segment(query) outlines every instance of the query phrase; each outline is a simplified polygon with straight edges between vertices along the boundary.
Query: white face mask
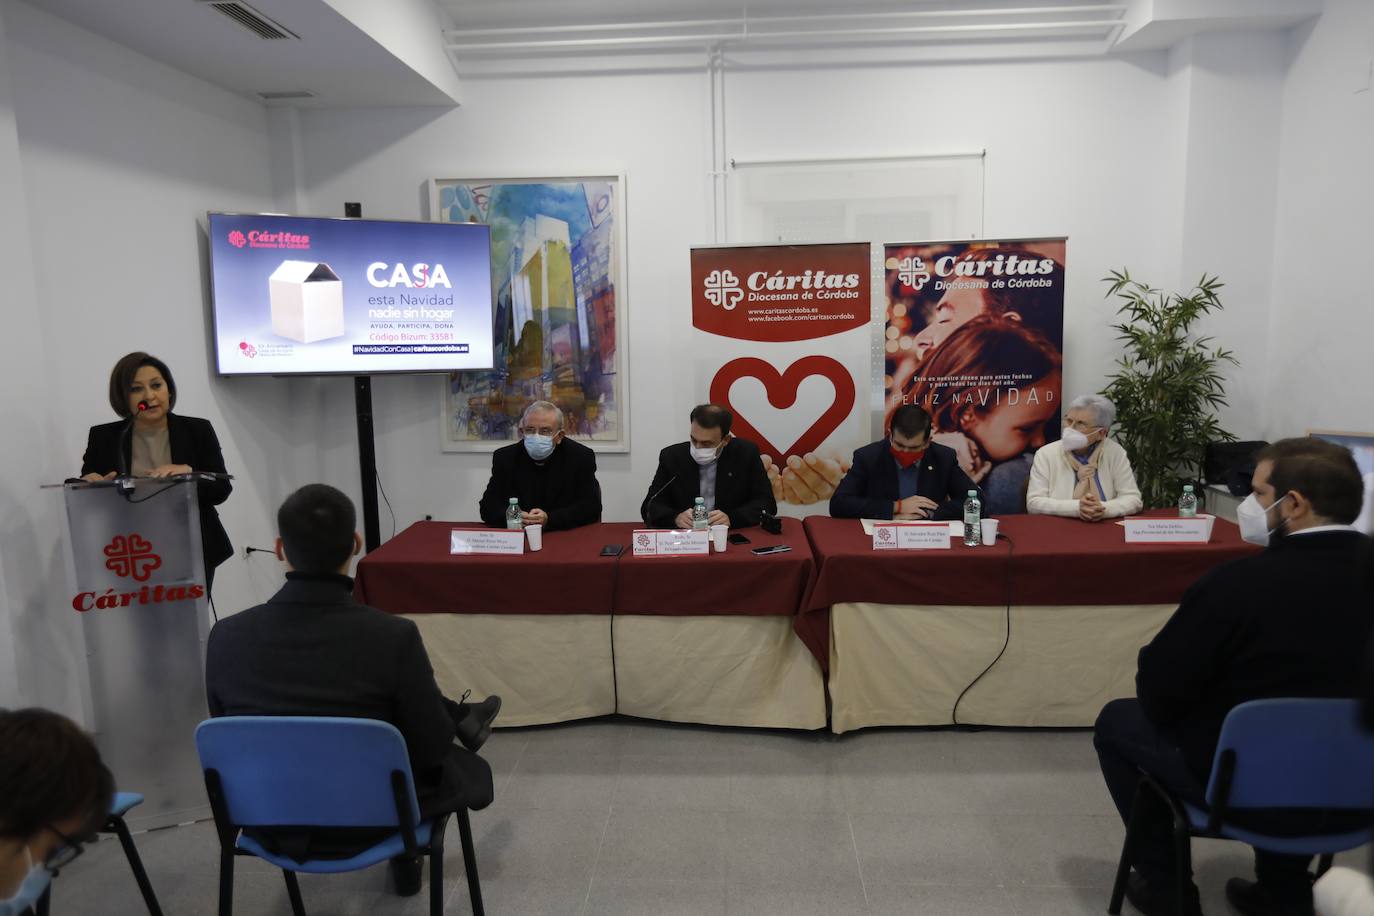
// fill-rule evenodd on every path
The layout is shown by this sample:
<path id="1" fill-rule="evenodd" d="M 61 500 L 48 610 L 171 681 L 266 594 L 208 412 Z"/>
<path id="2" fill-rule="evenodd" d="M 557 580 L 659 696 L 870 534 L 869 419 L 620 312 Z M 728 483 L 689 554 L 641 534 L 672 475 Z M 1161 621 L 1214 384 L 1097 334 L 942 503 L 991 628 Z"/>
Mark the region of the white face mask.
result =
<path id="1" fill-rule="evenodd" d="M 690 451 L 693 458 L 699 466 L 707 466 L 714 462 L 718 456 L 717 448 L 713 447 L 709 448 L 703 448 L 691 447 Z"/>
<path id="2" fill-rule="evenodd" d="M 11 896 L 0 901 L 0 916 L 18 916 L 32 908 L 36 908 L 37 902 L 51 882 L 52 875 L 41 863 L 35 864 L 26 844 L 25 853 L 29 863 L 29 868 L 22 882 Z"/>
<path id="3" fill-rule="evenodd" d="M 553 437 L 535 434 L 526 434 L 523 439 L 525 449 L 531 458 L 536 461 L 542 461 L 548 458 L 553 452 L 555 445 Z"/>
<path id="4" fill-rule="evenodd" d="M 1268 525 L 1267 512 L 1282 502 L 1286 495 L 1275 502 L 1267 509 L 1261 506 L 1256 494 L 1252 493 L 1238 505 L 1236 512 L 1242 538 L 1246 541 L 1263 547 L 1269 545 L 1272 532 Z"/>
<path id="5" fill-rule="evenodd" d="M 1061 441 L 1065 449 L 1071 451 L 1080 451 L 1088 446 L 1088 439 L 1086 434 L 1072 427 L 1065 427 L 1061 434 Z"/>

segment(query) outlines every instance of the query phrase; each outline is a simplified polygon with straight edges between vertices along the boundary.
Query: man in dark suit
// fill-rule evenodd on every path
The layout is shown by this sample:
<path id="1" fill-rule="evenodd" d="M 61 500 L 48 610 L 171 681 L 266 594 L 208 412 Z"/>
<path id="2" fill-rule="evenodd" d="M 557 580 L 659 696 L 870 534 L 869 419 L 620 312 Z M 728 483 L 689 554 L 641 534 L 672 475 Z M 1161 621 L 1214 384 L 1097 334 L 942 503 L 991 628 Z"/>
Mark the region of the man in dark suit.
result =
<path id="1" fill-rule="evenodd" d="M 908 404 L 900 407 L 893 413 L 889 437 L 855 450 L 851 468 L 839 484 L 830 501 L 831 516 L 841 518 L 903 519 L 953 519 L 961 517 L 963 504 L 969 490 L 979 489 L 960 467 L 955 450 L 931 442 L 931 416 L 920 405 Z"/>
<path id="2" fill-rule="evenodd" d="M 1316 439 L 1287 439 L 1261 451 L 1252 479 L 1253 493 L 1237 510 L 1243 537 L 1267 545 L 1263 552 L 1217 567 L 1189 588 L 1172 618 L 1139 655 L 1135 699 L 1116 699 L 1102 709 L 1093 738 L 1106 784 L 1124 820 L 1128 819 L 1141 768 L 1181 798 L 1201 806 L 1222 724 L 1230 709 L 1249 700 L 1284 697 L 1357 697 L 1362 651 L 1374 629 L 1370 591 L 1358 572 L 1370 539 L 1350 525 L 1360 511 L 1363 482 L 1349 450 Z M 1246 916 L 1310 916 L 1313 910 L 1308 858 L 1255 850 L 1256 882 L 1233 877 L 1225 887 L 1229 903 Z M 1146 916 L 1174 912 L 1174 865 L 1169 812 L 1152 803 L 1145 808 L 1127 891 L 1128 898 Z M 1201 912 L 1190 876 L 1186 915 Z"/>
<path id="3" fill-rule="evenodd" d="M 502 528 L 506 526 L 505 514 L 511 498 L 518 498 L 523 524 L 541 524 L 546 531 L 564 530 L 600 521 L 602 508 L 600 488 L 596 478 L 596 458 L 592 449 L 565 437 L 563 412 L 555 405 L 546 401 L 535 401 L 526 408 L 520 423 L 521 441 L 496 450 L 492 457 L 492 473 L 479 505 L 482 520 L 489 526 Z"/>
<path id="4" fill-rule="evenodd" d="M 661 451 L 657 469 L 640 511 L 645 524 L 658 528 L 692 528 L 692 507 L 698 495 L 704 499 L 711 525 L 725 524 L 734 529 L 759 524 L 763 513 L 776 514 L 776 504 L 757 446 L 753 443 L 730 435 L 734 415 L 726 408 L 712 403 L 696 406 L 690 413 L 690 441 L 666 447 Z"/>
<path id="5" fill-rule="evenodd" d="M 293 492 L 278 511 L 277 555 L 288 565 L 285 585 L 266 603 L 218 621 L 209 634 L 206 663 L 207 702 L 211 716 L 260 715 L 334 716 L 379 719 L 395 725 L 406 740 L 423 818 L 464 807 L 475 810 L 488 806 L 494 797 L 490 766 L 474 753 L 488 737 L 501 700 L 494 696 L 474 706 L 453 702 L 441 694 L 415 623 L 354 602 L 348 571 L 351 559 L 361 551 L 353 504 L 342 492 L 320 483 Z M 297 857 L 348 854 L 376 840 L 345 831 L 282 831 L 263 838 L 283 853 Z M 392 862 L 398 892 L 409 896 L 420 889 L 420 859 L 399 859 Z M 471 750 L 454 745 L 455 736 Z"/>

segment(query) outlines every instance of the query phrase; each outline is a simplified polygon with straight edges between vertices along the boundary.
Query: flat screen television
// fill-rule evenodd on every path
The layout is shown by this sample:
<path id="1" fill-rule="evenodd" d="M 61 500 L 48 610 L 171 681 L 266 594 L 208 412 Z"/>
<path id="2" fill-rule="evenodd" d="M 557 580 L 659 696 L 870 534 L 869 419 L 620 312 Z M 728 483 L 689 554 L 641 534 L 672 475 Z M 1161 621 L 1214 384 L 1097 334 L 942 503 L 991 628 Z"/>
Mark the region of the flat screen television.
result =
<path id="1" fill-rule="evenodd" d="M 300 375 L 412 373 L 491 368 L 493 358 L 490 235 L 488 226 L 476 224 L 209 213 L 213 341 L 219 375 Z"/>

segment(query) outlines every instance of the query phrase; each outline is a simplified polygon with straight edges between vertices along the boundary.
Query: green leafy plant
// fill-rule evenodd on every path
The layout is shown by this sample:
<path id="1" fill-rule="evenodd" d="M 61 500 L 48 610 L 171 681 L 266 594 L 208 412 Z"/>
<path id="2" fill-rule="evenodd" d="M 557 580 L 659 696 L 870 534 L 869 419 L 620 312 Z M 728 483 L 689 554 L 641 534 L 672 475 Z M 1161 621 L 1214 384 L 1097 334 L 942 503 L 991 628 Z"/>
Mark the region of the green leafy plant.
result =
<path id="1" fill-rule="evenodd" d="M 1192 327 L 1200 318 L 1223 308 L 1217 293 L 1223 285 L 1218 278 L 1205 275 L 1187 295 L 1167 294 L 1134 279 L 1123 269 L 1102 279 L 1110 286 L 1105 298 L 1117 298 L 1122 323 L 1113 326 L 1125 350 L 1103 393 L 1117 406 L 1117 439 L 1128 453 L 1146 507 L 1162 508 L 1175 505 L 1185 483 L 1200 480 L 1205 446 L 1214 441 L 1234 441 L 1235 436 L 1222 429 L 1214 411 L 1226 403 L 1221 363 L 1239 364 L 1231 351 L 1214 346 L 1212 337 L 1194 335 Z"/>

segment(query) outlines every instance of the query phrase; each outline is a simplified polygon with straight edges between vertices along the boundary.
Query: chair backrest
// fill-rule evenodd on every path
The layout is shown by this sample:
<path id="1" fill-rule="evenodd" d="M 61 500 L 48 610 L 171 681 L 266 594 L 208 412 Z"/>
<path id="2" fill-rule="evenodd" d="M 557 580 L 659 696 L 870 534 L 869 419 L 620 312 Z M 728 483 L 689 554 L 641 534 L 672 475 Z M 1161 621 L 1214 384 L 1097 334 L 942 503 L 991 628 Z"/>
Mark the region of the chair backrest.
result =
<path id="1" fill-rule="evenodd" d="M 217 772 L 229 820 L 236 826 L 400 827 L 391 773 L 403 773 L 412 824 L 419 824 L 419 813 L 405 740 L 393 725 L 378 720 L 326 717 L 245 716 L 208 719 L 196 727 L 195 740 L 203 769 Z"/>
<path id="2" fill-rule="evenodd" d="M 1234 707 L 1224 721 L 1207 791 L 1207 802 L 1215 804 L 1226 751 L 1233 751 L 1235 761 L 1225 808 L 1374 809 L 1374 735 L 1361 728 L 1357 700 L 1282 698 L 1247 702 Z"/>

